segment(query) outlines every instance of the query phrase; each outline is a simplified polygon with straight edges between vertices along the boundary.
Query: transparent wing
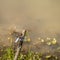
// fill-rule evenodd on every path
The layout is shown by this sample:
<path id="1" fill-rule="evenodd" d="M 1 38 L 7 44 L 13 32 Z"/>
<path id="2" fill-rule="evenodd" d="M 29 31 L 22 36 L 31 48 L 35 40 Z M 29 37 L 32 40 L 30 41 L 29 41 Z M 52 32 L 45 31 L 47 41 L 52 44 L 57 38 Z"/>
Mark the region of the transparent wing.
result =
<path id="1" fill-rule="evenodd" d="M 17 43 L 19 39 L 19 36 L 15 41 L 15 43 Z"/>

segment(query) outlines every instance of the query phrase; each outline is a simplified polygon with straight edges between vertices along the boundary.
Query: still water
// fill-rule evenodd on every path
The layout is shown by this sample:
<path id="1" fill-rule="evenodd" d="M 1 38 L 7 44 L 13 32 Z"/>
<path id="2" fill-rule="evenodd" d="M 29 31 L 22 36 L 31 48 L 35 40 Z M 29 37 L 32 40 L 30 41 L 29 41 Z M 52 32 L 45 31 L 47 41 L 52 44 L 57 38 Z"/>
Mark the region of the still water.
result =
<path id="1" fill-rule="evenodd" d="M 0 0 L 0 34 L 3 38 L 3 42 L 1 43 L 5 44 L 6 44 L 6 43 L 7 39 L 6 37 L 8 36 L 6 35 L 8 30 L 10 29 L 8 28 L 13 28 L 14 29 L 16 25 L 18 31 L 22 30 L 20 29 L 25 29 L 29 30 L 30 37 L 32 41 L 32 45 L 36 40 L 37 42 L 39 37 L 40 39 L 40 37 L 44 39 L 46 39 L 48 37 L 52 38 L 56 38 L 58 42 L 58 46 L 60 46 L 59 43 L 60 45 L 60 39 L 59 41 L 60 37 L 60 0 Z M 44 47 L 43 47 L 44 45 L 45 44 L 41 45 L 43 48 L 42 49 L 44 49 Z M 50 49 L 48 46 L 45 46 L 49 48 L 46 49 Z M 8 43 L 7 43 L 8 46 L 10 44 Z"/>

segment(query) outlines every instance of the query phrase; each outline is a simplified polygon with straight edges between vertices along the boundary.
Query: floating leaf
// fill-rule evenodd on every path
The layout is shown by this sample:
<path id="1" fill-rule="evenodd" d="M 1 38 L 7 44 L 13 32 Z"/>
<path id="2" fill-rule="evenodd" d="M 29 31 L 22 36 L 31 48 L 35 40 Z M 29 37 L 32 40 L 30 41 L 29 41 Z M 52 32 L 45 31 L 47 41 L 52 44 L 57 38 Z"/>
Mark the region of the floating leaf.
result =
<path id="1" fill-rule="evenodd" d="M 44 39 L 41 39 L 42 44 L 44 41 Z"/>
<path id="2" fill-rule="evenodd" d="M 47 42 L 47 45 L 51 45 L 51 42 Z"/>
<path id="3" fill-rule="evenodd" d="M 27 40 L 29 43 L 31 41 L 29 37 Z"/>
<path id="4" fill-rule="evenodd" d="M 57 42 L 57 41 L 54 37 L 51 43 L 54 44 L 58 43 Z"/>
<path id="5" fill-rule="evenodd" d="M 47 59 L 51 57 L 51 55 L 47 55 L 46 57 Z"/>

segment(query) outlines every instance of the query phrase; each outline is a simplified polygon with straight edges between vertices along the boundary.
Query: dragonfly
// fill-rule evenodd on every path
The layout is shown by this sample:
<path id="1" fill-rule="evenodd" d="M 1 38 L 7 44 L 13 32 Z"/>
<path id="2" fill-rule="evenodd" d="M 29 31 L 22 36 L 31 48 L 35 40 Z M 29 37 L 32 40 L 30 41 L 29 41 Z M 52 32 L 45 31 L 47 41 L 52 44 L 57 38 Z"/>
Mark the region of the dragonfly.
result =
<path id="1" fill-rule="evenodd" d="M 24 30 L 23 30 L 21 34 L 20 32 L 20 36 L 19 34 L 15 41 L 15 43 L 19 42 L 19 46 L 17 47 L 22 47 L 24 39 L 25 39 L 26 33 L 28 31 Z"/>
<path id="2" fill-rule="evenodd" d="M 21 51 L 24 40 L 27 32 L 27 30 L 23 30 L 22 33 L 16 32 L 14 30 L 13 35 L 17 37 L 15 41 L 15 43 L 19 42 L 16 53 L 15 52 L 14 60 L 17 60 L 18 58 L 18 56 Z"/>

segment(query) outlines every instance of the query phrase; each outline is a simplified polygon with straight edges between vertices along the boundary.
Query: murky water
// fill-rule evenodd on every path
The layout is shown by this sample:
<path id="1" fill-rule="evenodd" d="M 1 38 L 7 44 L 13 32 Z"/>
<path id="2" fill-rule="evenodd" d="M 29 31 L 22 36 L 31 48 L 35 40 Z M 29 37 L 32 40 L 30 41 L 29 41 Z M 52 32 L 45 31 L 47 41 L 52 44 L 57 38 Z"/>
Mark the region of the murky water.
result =
<path id="1" fill-rule="evenodd" d="M 17 28 L 17 30 L 26 29 L 31 30 L 29 31 L 30 35 L 31 39 L 32 39 L 32 43 L 35 41 L 39 41 L 37 39 L 40 37 L 45 39 L 47 37 L 55 38 L 53 37 L 57 38 L 57 40 L 60 44 L 60 1 L 58 0 L 0 0 L 0 35 L 3 36 L 4 39 L 3 40 L 6 45 L 7 38 L 4 36 L 8 36 L 6 34 L 8 30 L 8 29 L 12 27 L 14 30 L 15 25 Z M 49 49 L 49 48 L 50 47 L 46 48 Z M 43 44 L 42 47 L 44 46 Z"/>

